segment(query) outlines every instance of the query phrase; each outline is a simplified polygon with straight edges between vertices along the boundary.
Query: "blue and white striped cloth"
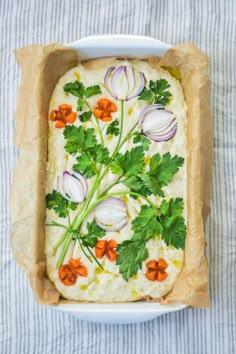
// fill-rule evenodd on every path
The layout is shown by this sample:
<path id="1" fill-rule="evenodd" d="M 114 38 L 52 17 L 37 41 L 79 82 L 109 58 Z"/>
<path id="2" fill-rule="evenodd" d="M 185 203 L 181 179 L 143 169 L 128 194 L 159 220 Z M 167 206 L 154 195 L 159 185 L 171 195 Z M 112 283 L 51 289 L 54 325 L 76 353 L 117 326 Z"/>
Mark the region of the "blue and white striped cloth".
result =
<path id="1" fill-rule="evenodd" d="M 236 171 L 236 87 L 235 83 L 236 73 L 235 65 L 236 51 L 236 0 L 230 0 L 62 0 L 1 0 L 0 5 L 1 60 L 0 97 L 0 183 L 1 187 L 0 202 L 0 222 L 1 252 L 0 281 L 1 285 L 0 300 L 0 353 L 5 354 L 68 354 L 72 353 L 89 354 L 229 354 L 236 353 L 236 235 L 236 185 L 235 181 Z M 14 123 L 13 119 L 20 73 L 12 52 L 14 48 L 33 43 L 43 43 L 56 42 L 67 43 L 91 34 L 116 34 L 114 33 L 146 35 L 174 44 L 192 41 L 210 56 L 212 91 L 212 105 L 215 128 L 215 169 L 212 208 L 211 216 L 206 226 L 207 250 L 210 272 L 210 290 L 212 301 L 212 308 L 206 310 L 188 309 L 161 317 L 143 324 L 120 326 L 101 325 L 86 323 L 36 304 L 26 278 L 13 260 L 9 242 L 9 210 L 8 206 L 10 179 L 13 167 L 17 157 L 17 152 L 13 144 Z"/>

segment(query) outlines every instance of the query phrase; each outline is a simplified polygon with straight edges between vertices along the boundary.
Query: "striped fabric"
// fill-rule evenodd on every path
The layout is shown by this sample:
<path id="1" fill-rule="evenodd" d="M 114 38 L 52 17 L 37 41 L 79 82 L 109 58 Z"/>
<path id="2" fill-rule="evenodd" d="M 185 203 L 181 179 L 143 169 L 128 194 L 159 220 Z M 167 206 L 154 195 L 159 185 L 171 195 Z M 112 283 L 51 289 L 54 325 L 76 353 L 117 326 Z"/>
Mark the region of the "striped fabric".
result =
<path id="1" fill-rule="evenodd" d="M 236 46 L 236 0 L 230 0 L 57 0 L 1 0 L 0 7 L 1 64 L 0 95 L 0 183 L 1 187 L 0 210 L 1 263 L 0 272 L 1 291 L 0 296 L 0 321 L 1 326 L 0 343 L 0 354 L 11 354 L 54 353 L 109 354 L 231 354 L 236 353 L 236 212 L 235 202 L 236 188 L 235 178 L 236 174 L 235 152 L 236 142 L 236 99 L 235 70 Z M 8 199 L 11 173 L 17 157 L 17 152 L 13 144 L 13 114 L 15 106 L 20 73 L 12 53 L 14 48 L 33 43 L 70 42 L 91 34 L 112 34 L 114 33 L 148 35 L 173 44 L 189 41 L 194 43 L 209 54 L 211 66 L 212 94 L 212 103 L 215 125 L 215 168 L 212 213 L 206 227 L 210 273 L 210 289 L 213 308 L 206 310 L 187 309 L 178 313 L 169 314 L 146 323 L 134 325 L 114 326 L 86 323 L 36 304 L 25 276 L 15 264 L 10 248 L 9 239 L 9 218 Z"/>

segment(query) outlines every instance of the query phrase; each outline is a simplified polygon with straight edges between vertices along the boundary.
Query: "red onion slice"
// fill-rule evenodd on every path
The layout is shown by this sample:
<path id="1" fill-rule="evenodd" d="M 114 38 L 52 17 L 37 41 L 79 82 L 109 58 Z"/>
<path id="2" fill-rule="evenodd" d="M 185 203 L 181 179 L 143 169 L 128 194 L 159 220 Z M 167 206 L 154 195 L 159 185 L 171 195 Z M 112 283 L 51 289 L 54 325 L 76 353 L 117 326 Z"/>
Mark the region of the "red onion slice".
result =
<path id="1" fill-rule="evenodd" d="M 94 211 L 95 215 L 95 219 L 98 225 L 103 229 L 107 231 L 115 231 L 119 230 L 125 226 L 127 222 L 127 213 L 126 204 L 119 199 L 117 198 L 112 197 L 106 199 L 100 203 L 96 206 Z"/>
<path id="2" fill-rule="evenodd" d="M 70 201 L 70 200 L 69 196 L 67 196 L 64 190 L 63 185 L 63 176 L 57 176 L 57 189 L 60 194 L 66 199 Z"/>
<path id="3" fill-rule="evenodd" d="M 72 172 L 72 176 L 73 176 L 78 179 L 81 183 L 83 187 L 84 192 L 84 196 L 86 196 L 88 189 L 88 183 L 85 177 L 81 174 L 73 170 Z"/>
<path id="4" fill-rule="evenodd" d="M 118 67 L 113 67 L 109 68 L 109 69 L 105 75 L 104 79 L 104 83 L 105 87 L 112 97 L 118 100 L 128 100 L 137 96 L 141 93 L 144 88 L 145 82 L 145 78 L 143 72 L 138 72 L 139 79 L 138 82 L 139 84 L 136 90 L 136 74 L 134 69 L 132 65 L 122 65 Z"/>
<path id="5" fill-rule="evenodd" d="M 136 97 L 143 91 L 145 84 L 145 77 L 143 72 L 139 72 L 140 80 L 140 82 L 138 88 L 135 92 L 131 93 L 127 96 L 126 100 L 129 100 Z"/>
<path id="6" fill-rule="evenodd" d="M 151 104 L 153 105 L 146 106 L 141 112 L 139 116 L 139 128 L 141 128 L 144 135 L 157 142 L 167 141 L 171 139 L 175 135 L 177 131 L 177 123 L 176 116 L 170 111 L 164 109 L 162 105 L 156 104 Z"/>
<path id="7" fill-rule="evenodd" d="M 104 80 L 104 84 L 106 89 L 113 98 L 117 99 L 117 97 L 115 93 L 113 92 L 111 82 L 112 77 L 113 73 L 113 72 L 115 69 L 115 67 L 111 67 L 107 72 L 105 75 Z"/>
<path id="8" fill-rule="evenodd" d="M 126 67 L 124 66 L 120 66 L 119 68 L 115 70 L 114 75 L 111 81 L 112 88 L 116 95 L 117 99 L 121 100 L 125 100 L 126 97 L 129 89 L 129 85 L 127 80 L 126 71 Z"/>
<path id="9" fill-rule="evenodd" d="M 73 170 L 73 175 L 68 172 L 69 171 L 64 171 L 62 176 L 58 176 L 57 179 L 57 188 L 60 194 L 66 199 L 73 202 L 77 203 L 81 203 L 86 197 L 88 186 L 86 179 L 80 174 L 74 171 Z"/>

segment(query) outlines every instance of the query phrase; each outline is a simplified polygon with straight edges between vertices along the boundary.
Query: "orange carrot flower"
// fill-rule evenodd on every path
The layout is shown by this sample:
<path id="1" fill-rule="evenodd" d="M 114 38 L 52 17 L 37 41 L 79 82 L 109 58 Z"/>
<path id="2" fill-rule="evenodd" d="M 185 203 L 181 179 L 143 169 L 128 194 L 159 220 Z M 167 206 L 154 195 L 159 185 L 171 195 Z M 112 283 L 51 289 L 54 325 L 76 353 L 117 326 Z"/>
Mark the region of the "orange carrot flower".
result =
<path id="1" fill-rule="evenodd" d="M 98 106 L 94 107 L 93 112 L 96 117 L 104 122 L 108 122 L 112 120 L 111 112 L 112 113 L 113 113 L 117 111 L 117 107 L 114 102 L 113 102 L 106 98 L 102 98 L 97 101 L 97 105 Z"/>
<path id="2" fill-rule="evenodd" d="M 71 258 L 68 263 L 70 264 L 67 264 L 61 265 L 58 271 L 59 278 L 64 285 L 70 286 L 75 284 L 77 280 L 78 276 L 88 277 L 87 276 L 87 268 L 79 261 L 81 260 Z"/>
<path id="3" fill-rule="evenodd" d="M 96 243 L 95 248 L 95 253 L 97 258 L 101 258 L 106 255 L 108 259 L 112 262 L 116 260 L 117 256 L 117 251 L 116 253 L 115 249 L 117 246 L 117 242 L 113 239 L 112 239 L 108 241 L 106 240 L 101 240 Z"/>
<path id="4" fill-rule="evenodd" d="M 147 271 L 145 275 L 148 280 L 153 281 L 162 281 L 166 279 L 168 275 L 169 274 L 165 271 L 168 266 L 164 259 L 159 259 L 158 261 L 152 260 L 146 263 Z"/>
<path id="5" fill-rule="evenodd" d="M 74 123 L 77 117 L 77 113 L 76 112 L 72 112 L 72 108 L 70 105 L 66 104 L 60 104 L 58 110 L 52 110 L 50 114 L 50 120 L 56 122 L 55 125 L 56 128 L 60 128 L 60 129 L 65 127 L 67 123 L 71 123 L 70 124 Z"/>

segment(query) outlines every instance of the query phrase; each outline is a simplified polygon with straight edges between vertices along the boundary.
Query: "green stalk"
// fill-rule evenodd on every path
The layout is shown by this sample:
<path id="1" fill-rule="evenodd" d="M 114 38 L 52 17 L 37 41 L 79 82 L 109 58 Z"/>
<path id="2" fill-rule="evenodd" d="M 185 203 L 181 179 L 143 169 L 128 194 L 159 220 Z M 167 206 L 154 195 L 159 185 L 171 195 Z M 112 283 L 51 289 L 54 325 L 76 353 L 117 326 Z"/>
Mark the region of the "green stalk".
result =
<path id="1" fill-rule="evenodd" d="M 58 223 L 53 221 L 51 224 L 46 224 L 46 226 L 53 226 L 65 228 L 66 230 L 70 230 L 70 228 L 63 224 Z"/>
<path id="2" fill-rule="evenodd" d="M 57 262 L 56 267 L 59 268 L 62 264 L 67 251 L 71 241 L 72 241 L 73 235 L 73 233 L 70 233 L 67 237 L 62 249 L 61 253 Z"/>
<path id="3" fill-rule="evenodd" d="M 117 180 L 113 183 L 104 191 L 103 192 L 100 196 L 100 197 L 104 195 L 111 189 L 116 185 L 120 183 L 122 181 L 120 181 L 123 176 L 122 174 Z"/>
<path id="4" fill-rule="evenodd" d="M 92 113 L 95 123 L 98 129 L 100 138 L 102 145 L 104 145 L 104 140 L 101 128 L 97 118 L 94 114 L 92 109 L 88 102 L 85 100 L 84 102 Z"/>
<path id="5" fill-rule="evenodd" d="M 102 266 L 95 256 L 93 254 L 89 247 L 87 249 L 90 254 L 95 261 L 98 265 L 100 268 L 104 270 L 103 266 Z"/>
<path id="6" fill-rule="evenodd" d="M 78 241 L 80 245 L 81 249 L 84 254 L 88 259 L 91 263 L 92 263 L 92 262 L 87 254 L 84 249 L 81 242 L 80 238 L 77 236 Z"/>

